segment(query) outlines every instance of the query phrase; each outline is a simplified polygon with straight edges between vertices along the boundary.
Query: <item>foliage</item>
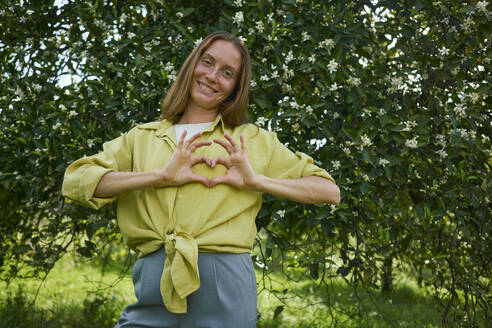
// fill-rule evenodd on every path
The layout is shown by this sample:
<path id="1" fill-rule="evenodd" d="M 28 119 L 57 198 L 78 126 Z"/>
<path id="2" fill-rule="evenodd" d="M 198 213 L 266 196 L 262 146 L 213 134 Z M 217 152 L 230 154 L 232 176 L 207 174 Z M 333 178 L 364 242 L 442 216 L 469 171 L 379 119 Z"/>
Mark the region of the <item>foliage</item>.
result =
<path id="1" fill-rule="evenodd" d="M 214 30 L 226 30 L 244 38 L 254 60 L 250 112 L 251 121 L 277 132 L 281 140 L 293 148 L 311 154 L 319 165 L 328 169 L 342 189 L 342 203 L 336 207 L 295 204 L 267 196 L 257 224 L 267 232 L 267 248 L 256 259 L 269 265 L 278 257 L 287 274 L 293 268 L 321 281 L 341 274 L 352 285 L 380 286 L 383 263 L 408 262 L 420 276 L 419 281 L 434 288 L 434 294 L 443 306 L 443 317 L 448 325 L 474 325 L 478 314 L 488 318 L 491 295 L 490 181 L 491 149 L 491 6 L 485 1 L 423 1 L 419 0 L 379 1 L 242 0 L 210 1 L 66 1 L 61 3 L 34 1 L 4 1 L 0 3 L 0 107 L 1 113 L 0 128 L 0 199 L 2 214 L 0 249 L 1 273 L 4 280 L 16 275 L 24 263 L 37 275 L 47 271 L 72 243 L 82 255 L 89 256 L 104 243 L 117 239 L 113 208 L 109 207 L 97 213 L 64 201 L 59 193 L 64 170 L 71 161 L 100 150 L 103 142 L 115 137 L 138 122 L 157 120 L 160 100 L 195 43 Z M 304 255 L 294 260 L 289 250 Z"/>
<path id="2" fill-rule="evenodd" d="M 97 255 L 89 259 L 69 253 L 59 260 L 39 289 L 41 281 L 37 279 L 23 280 L 15 280 L 5 289 L 5 282 L 0 282 L 0 328 L 51 328 L 68 327 L 72 328 L 113 327 L 125 306 L 135 301 L 130 274 L 122 278 L 119 274 L 127 269 L 122 258 L 109 259 L 107 263 L 112 269 L 107 271 L 104 265 L 105 259 Z M 259 281 L 260 287 L 264 282 L 269 288 L 260 290 L 258 296 L 259 328 L 274 327 L 314 327 L 318 328 L 339 327 L 359 327 L 361 322 L 364 327 L 440 327 L 440 310 L 425 293 L 425 289 L 417 288 L 400 274 L 395 278 L 400 281 L 398 288 L 390 295 L 381 295 L 377 291 L 361 290 L 358 294 L 340 278 L 333 281 L 329 288 L 316 288 L 308 278 L 297 282 L 288 280 L 281 274 L 273 273 Z M 360 302 L 362 314 L 360 318 L 352 317 L 350 309 L 357 307 Z M 37 299 L 34 305 L 33 298 L 36 294 Z M 281 289 L 281 294 L 273 292 Z M 376 303 L 370 297 L 376 298 Z M 326 306 L 328 299 L 330 307 Z M 403 314 L 401 308 L 406 308 Z"/>

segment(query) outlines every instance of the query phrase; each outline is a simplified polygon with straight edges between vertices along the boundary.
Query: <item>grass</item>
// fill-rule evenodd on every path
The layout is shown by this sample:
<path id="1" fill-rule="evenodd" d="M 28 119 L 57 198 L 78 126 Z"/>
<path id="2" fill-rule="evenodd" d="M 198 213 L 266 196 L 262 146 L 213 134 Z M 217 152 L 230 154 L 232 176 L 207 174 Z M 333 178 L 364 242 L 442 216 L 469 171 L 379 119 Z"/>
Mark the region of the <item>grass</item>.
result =
<path id="1" fill-rule="evenodd" d="M 307 280 L 296 283 L 287 280 L 280 274 L 272 273 L 266 281 L 261 280 L 262 274 L 258 270 L 259 292 L 258 300 L 260 316 L 258 327 L 262 328 L 273 327 L 320 327 L 437 327 L 441 325 L 439 311 L 425 295 L 422 291 L 409 281 L 399 280 L 396 289 L 387 296 L 360 288 L 356 290 L 349 287 L 341 280 L 335 280 L 326 288 L 319 288 Z M 49 328 L 60 327 L 75 328 L 112 327 L 126 305 L 135 301 L 130 272 L 120 277 L 123 266 L 116 261 L 111 261 L 102 274 L 100 258 L 96 263 L 67 254 L 63 259 L 59 261 L 39 290 L 35 303 L 34 299 L 41 282 L 37 280 L 14 281 L 8 286 L 4 283 L 0 283 L 0 328 L 28 328 L 35 327 Z M 264 282 L 269 288 L 263 289 Z M 269 292 L 270 287 L 277 292 Z"/>

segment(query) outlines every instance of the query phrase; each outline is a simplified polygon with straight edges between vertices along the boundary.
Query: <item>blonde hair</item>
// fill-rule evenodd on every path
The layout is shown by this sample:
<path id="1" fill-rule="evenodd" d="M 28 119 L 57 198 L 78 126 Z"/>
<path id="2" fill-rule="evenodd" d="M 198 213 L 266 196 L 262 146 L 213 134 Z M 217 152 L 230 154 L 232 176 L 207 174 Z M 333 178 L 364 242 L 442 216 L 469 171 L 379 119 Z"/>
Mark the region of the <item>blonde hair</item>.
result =
<path id="1" fill-rule="evenodd" d="M 209 35 L 197 46 L 187 58 L 180 70 L 175 81 L 171 86 L 163 100 L 161 106 L 161 119 L 173 118 L 183 113 L 188 104 L 193 73 L 198 62 L 204 52 L 217 40 L 223 40 L 231 42 L 239 51 L 242 56 L 242 60 L 240 72 L 235 88 L 231 94 L 219 107 L 219 111 L 225 123 L 232 126 L 237 126 L 247 122 L 247 116 L 248 98 L 251 75 L 251 60 L 248 50 L 243 41 L 239 39 L 227 32 L 219 31 Z"/>

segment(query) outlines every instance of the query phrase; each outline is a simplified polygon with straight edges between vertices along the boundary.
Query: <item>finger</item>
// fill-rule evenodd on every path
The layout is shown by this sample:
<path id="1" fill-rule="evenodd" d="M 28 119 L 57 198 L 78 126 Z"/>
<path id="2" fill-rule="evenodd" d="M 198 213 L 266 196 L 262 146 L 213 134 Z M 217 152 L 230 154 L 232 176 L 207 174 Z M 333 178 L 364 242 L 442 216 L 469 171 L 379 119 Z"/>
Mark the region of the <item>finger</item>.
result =
<path id="1" fill-rule="evenodd" d="M 177 147 L 180 148 L 182 148 L 183 147 L 185 138 L 187 134 L 187 130 L 184 130 L 181 134 Z"/>
<path id="2" fill-rule="evenodd" d="M 246 153 L 246 146 L 245 144 L 243 135 L 241 133 L 240 137 L 241 145 L 241 151 L 244 153 Z"/>
<path id="3" fill-rule="evenodd" d="M 228 183 L 228 180 L 226 176 L 222 176 L 214 178 L 209 182 L 209 186 L 212 187 L 218 184 L 224 183 Z"/>
<path id="4" fill-rule="evenodd" d="M 213 144 L 209 141 L 200 141 L 192 144 L 189 148 L 190 152 L 194 152 L 197 148 L 204 146 L 207 146 Z"/>
<path id="5" fill-rule="evenodd" d="M 188 139 L 186 140 L 185 145 L 186 148 L 190 146 L 189 145 L 193 143 L 196 139 L 200 137 L 203 134 L 200 132 L 198 132 L 192 136 Z"/>
<path id="6" fill-rule="evenodd" d="M 209 181 L 206 177 L 194 174 L 191 175 L 191 180 L 194 181 L 200 182 L 207 186 L 208 187 L 210 187 L 210 179 Z"/>
<path id="7" fill-rule="evenodd" d="M 212 162 L 211 166 L 213 169 L 216 165 L 217 164 L 221 164 L 227 167 L 228 169 L 230 166 L 229 162 L 226 158 L 222 157 L 216 157 Z"/>
<path id="8" fill-rule="evenodd" d="M 229 155 L 232 155 L 233 151 L 231 145 L 222 140 L 218 139 L 214 139 L 214 142 L 221 145 L 227 151 Z"/>
<path id="9" fill-rule="evenodd" d="M 229 141 L 233 148 L 234 152 L 238 152 L 239 150 L 239 146 L 237 144 L 230 135 L 226 134 L 224 134 L 224 137 Z"/>
<path id="10" fill-rule="evenodd" d="M 206 162 L 205 163 L 210 166 L 212 165 L 212 164 L 210 159 L 205 156 L 201 155 L 203 156 L 200 156 L 192 157 L 190 163 L 192 167 L 198 163 Z"/>

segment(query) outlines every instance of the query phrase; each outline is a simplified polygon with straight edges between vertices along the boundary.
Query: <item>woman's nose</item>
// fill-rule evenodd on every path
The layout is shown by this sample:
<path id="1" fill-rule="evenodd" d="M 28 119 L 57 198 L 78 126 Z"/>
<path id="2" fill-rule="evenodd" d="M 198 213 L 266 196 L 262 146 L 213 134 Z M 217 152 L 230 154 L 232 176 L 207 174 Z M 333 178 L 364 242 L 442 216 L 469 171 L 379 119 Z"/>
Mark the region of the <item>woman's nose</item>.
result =
<path id="1" fill-rule="evenodd" d="M 217 81 L 218 70 L 216 69 L 211 69 L 211 70 L 207 72 L 206 76 L 208 80 L 213 81 Z"/>

